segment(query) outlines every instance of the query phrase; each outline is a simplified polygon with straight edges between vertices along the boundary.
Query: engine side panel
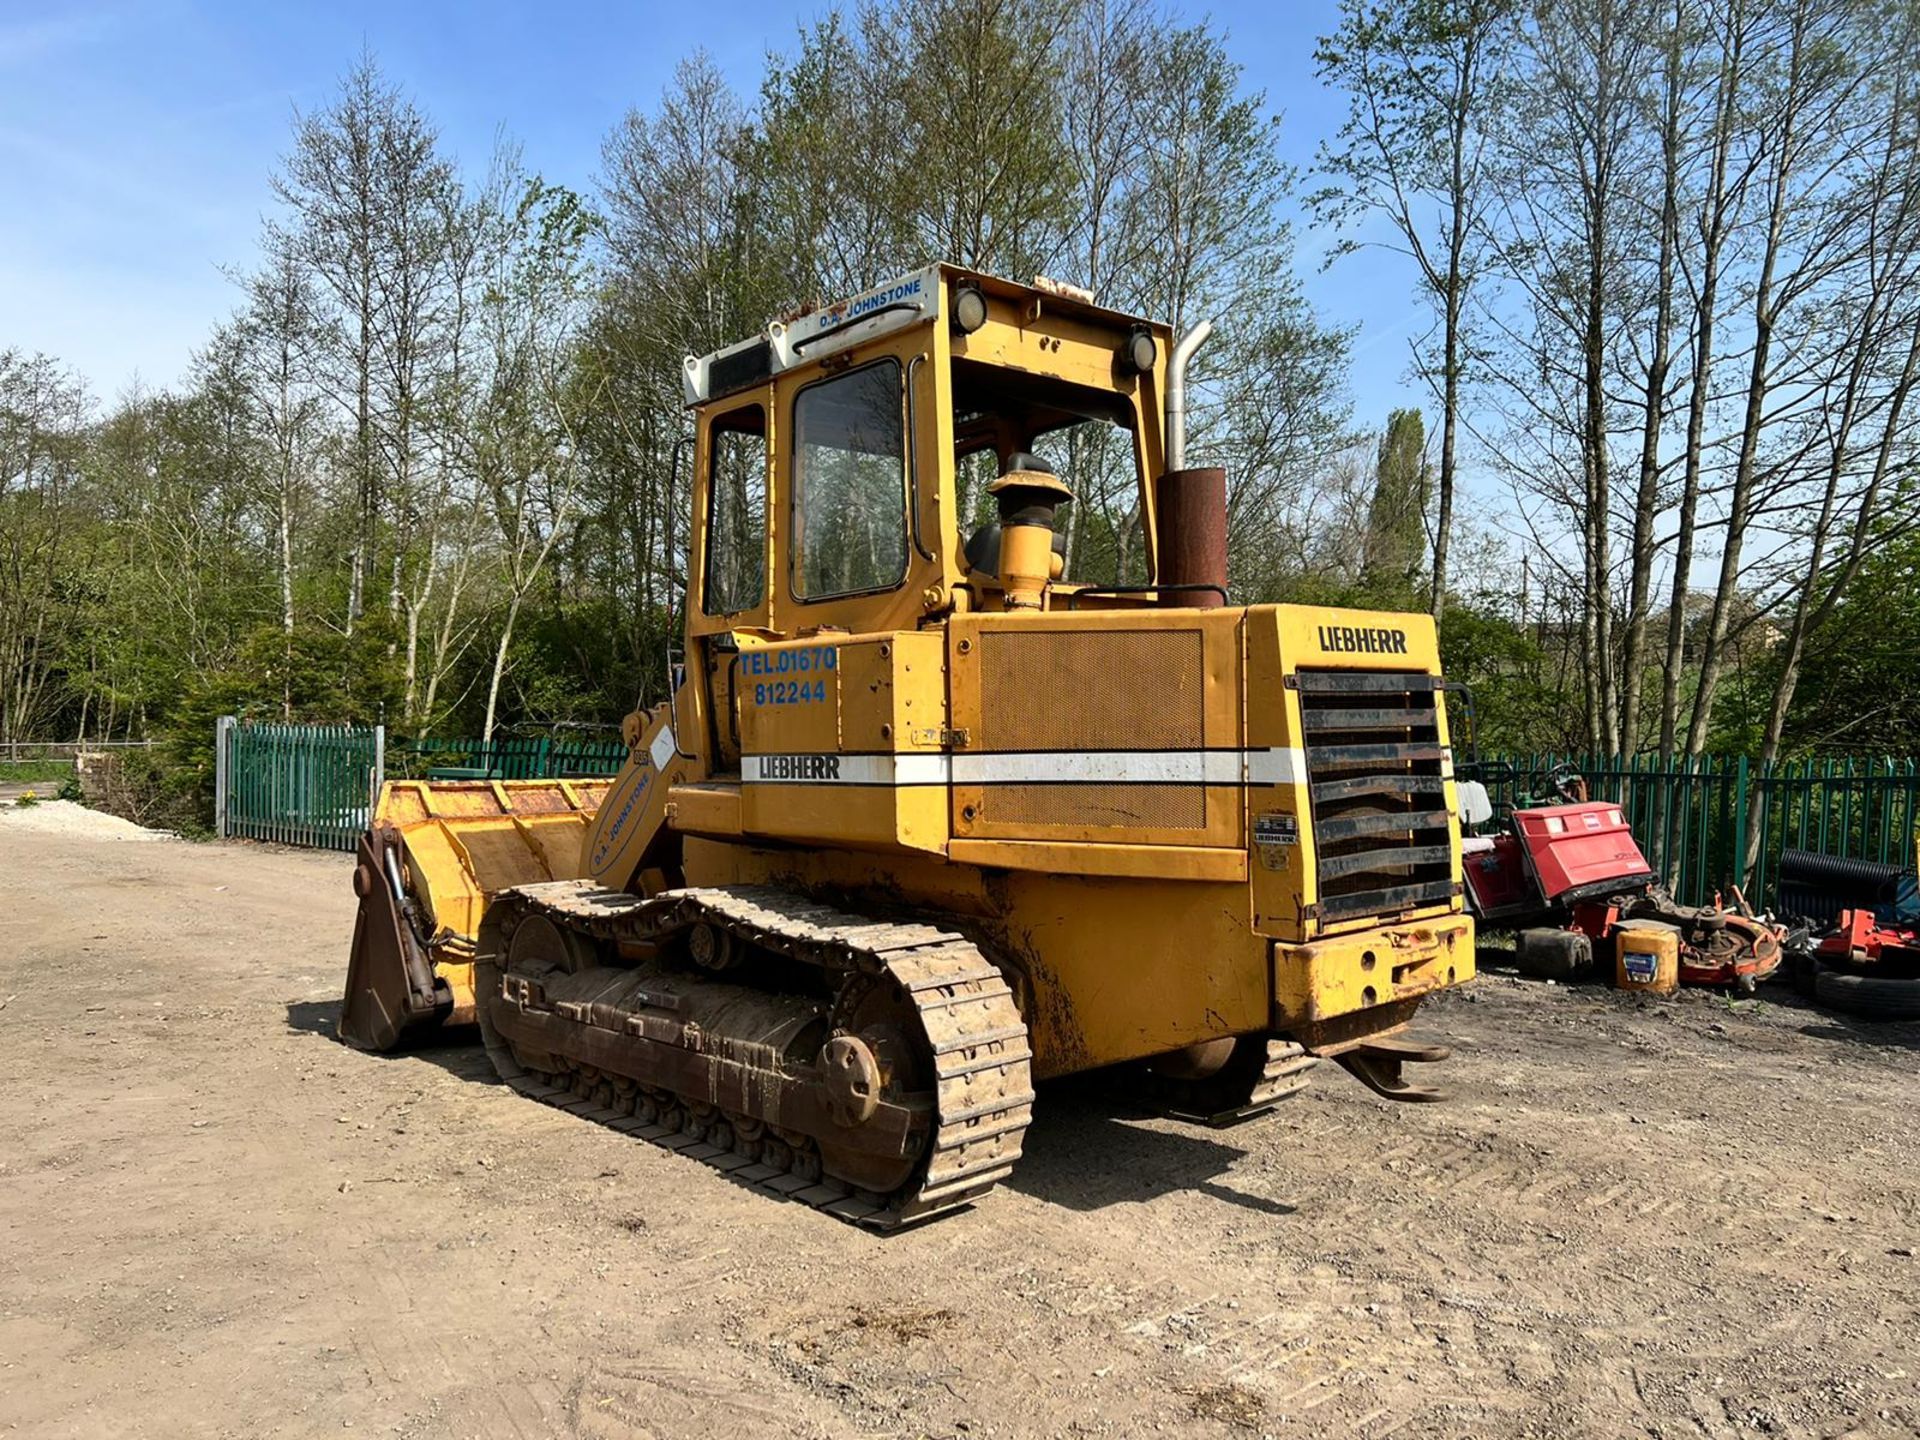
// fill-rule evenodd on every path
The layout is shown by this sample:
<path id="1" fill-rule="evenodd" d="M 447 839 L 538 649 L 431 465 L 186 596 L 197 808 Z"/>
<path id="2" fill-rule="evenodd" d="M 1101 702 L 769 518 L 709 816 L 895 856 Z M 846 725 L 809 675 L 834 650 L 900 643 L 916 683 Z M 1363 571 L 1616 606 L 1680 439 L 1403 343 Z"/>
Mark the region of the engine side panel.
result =
<path id="1" fill-rule="evenodd" d="M 1049 842 L 1056 845 L 1130 845 L 1243 850 L 1241 789 L 1246 773 L 1242 664 L 1244 611 L 1179 609 L 966 615 L 952 620 L 949 655 L 954 728 L 966 741 L 953 749 L 952 825 L 956 839 Z"/>
<path id="2" fill-rule="evenodd" d="M 741 746 L 740 794 L 743 831 L 750 836 L 842 846 L 941 853 L 947 843 L 947 715 L 944 636 L 933 631 L 858 636 L 830 635 L 785 643 L 743 637 L 735 685 Z"/>

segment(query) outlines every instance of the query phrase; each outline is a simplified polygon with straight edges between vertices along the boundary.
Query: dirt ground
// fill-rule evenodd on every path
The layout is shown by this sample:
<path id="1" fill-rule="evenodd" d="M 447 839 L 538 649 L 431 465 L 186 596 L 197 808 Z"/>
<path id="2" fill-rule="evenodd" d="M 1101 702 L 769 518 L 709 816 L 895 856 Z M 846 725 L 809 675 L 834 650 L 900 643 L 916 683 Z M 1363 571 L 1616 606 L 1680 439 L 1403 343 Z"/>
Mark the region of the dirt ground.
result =
<path id="1" fill-rule="evenodd" d="M 1018 1178 L 972 1211 L 887 1239 L 738 1187 L 705 1167 L 506 1092 L 476 1048 L 372 1058 L 330 1038 L 351 913 L 347 857 L 186 843 L 127 845 L 11 825 L 0 821 L 0 1411 L 0 1429 L 37 1436 L 284 1436 L 368 1432 L 406 1437 L 955 1436 L 1888 1436 L 1920 1434 L 1920 1026 L 1863 1028 L 1775 997 L 1738 1006 L 1698 993 L 1664 1004 L 1489 975 L 1423 1016 L 1458 1046 L 1444 1106 L 1392 1106 L 1329 1069 L 1267 1124 L 1213 1133 L 1127 1116 L 1082 1085 L 1043 1091 Z"/>

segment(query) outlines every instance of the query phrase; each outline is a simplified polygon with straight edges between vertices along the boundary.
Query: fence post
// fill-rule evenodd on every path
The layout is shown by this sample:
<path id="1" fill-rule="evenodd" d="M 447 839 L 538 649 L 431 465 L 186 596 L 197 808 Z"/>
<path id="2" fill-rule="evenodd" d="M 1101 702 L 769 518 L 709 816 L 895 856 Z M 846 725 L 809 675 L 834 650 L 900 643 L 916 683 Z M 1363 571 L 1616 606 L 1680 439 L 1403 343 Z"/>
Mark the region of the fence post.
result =
<path id="1" fill-rule="evenodd" d="M 367 826 L 371 830 L 374 814 L 377 809 L 379 794 L 384 783 L 385 727 L 383 723 L 374 726 L 374 758 L 372 770 L 372 781 L 367 814 Z"/>
<path id="2" fill-rule="evenodd" d="M 221 838 L 228 838 L 229 832 L 227 813 L 229 782 L 229 744 L 231 732 L 236 722 L 236 716 L 220 716 L 216 722 L 216 788 L 215 801 L 216 834 Z"/>
<path id="3" fill-rule="evenodd" d="M 1744 895 L 1749 883 L 1749 838 L 1747 833 L 1749 805 L 1748 787 L 1749 783 L 1749 758 L 1743 754 L 1738 757 L 1736 771 L 1736 787 L 1733 832 L 1732 874 L 1736 877 L 1733 883 Z"/>

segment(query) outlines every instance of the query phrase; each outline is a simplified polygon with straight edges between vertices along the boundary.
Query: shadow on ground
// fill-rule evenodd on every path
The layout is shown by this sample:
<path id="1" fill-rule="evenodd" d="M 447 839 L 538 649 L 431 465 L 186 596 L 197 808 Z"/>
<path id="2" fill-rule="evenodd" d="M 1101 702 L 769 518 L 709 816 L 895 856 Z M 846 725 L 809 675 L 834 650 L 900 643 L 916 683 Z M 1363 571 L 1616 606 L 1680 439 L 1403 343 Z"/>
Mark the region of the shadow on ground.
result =
<path id="1" fill-rule="evenodd" d="M 1295 1206 L 1242 1189 L 1220 1178 L 1246 1153 L 1231 1141 L 1232 1130 L 1216 1131 L 1145 1123 L 1140 1111 L 1122 1108 L 1097 1092 L 1097 1075 L 1041 1086 L 1020 1159 L 1006 1185 L 1033 1198 L 1079 1211 L 1094 1211 L 1118 1204 L 1146 1202 L 1168 1193 L 1196 1191 L 1267 1216 L 1293 1214 Z"/>
<path id="2" fill-rule="evenodd" d="M 479 1031 L 471 1026 L 435 1033 L 386 1053 L 369 1052 L 375 1059 L 398 1061 L 423 1061 L 437 1065 L 459 1079 L 488 1085 L 502 1083 L 480 1044 Z M 341 1005 L 339 1000 L 287 1002 L 286 1023 L 289 1031 L 316 1035 L 348 1049 L 338 1038 L 337 1027 Z"/>
<path id="3" fill-rule="evenodd" d="M 1798 1032 L 1810 1038 L 1846 1045 L 1920 1051 L 1920 1022 L 1877 1020 L 1829 1008 L 1799 990 L 1783 976 L 1763 985 L 1758 993 L 1761 1000 L 1798 1020 L 1806 1021 L 1797 1025 Z"/>
<path id="4" fill-rule="evenodd" d="M 337 1000 L 321 1001 L 296 1001 L 287 1003 L 286 1011 L 287 1025 L 290 1030 L 321 1035 L 331 1039 L 336 1037 L 341 1002 Z"/>
<path id="5" fill-rule="evenodd" d="M 1233 1132 L 1148 1125 L 1139 1110 L 1124 1107 L 1098 1091 L 1097 1077 L 1083 1077 L 1042 1086 L 1023 1146 L 1023 1155 L 1007 1185 L 1034 1198 L 1080 1211 L 1092 1211 L 1118 1204 L 1147 1202 L 1166 1193 L 1196 1191 L 1267 1216 L 1294 1214 L 1292 1205 L 1244 1190 L 1220 1179 L 1245 1153 L 1228 1139 Z M 397 1062 L 424 1061 L 472 1083 L 500 1084 L 472 1028 L 463 1028 L 375 1058 Z M 337 1044 L 338 1000 L 288 1002 L 285 1023 L 292 1032 L 315 1035 Z"/>

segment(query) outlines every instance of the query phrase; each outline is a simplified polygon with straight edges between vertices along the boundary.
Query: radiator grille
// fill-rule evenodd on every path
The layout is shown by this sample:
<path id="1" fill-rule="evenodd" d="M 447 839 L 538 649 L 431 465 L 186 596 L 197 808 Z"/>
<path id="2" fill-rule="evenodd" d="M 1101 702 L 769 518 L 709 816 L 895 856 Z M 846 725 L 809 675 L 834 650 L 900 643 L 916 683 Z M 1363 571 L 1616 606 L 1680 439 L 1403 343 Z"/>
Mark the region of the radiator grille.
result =
<path id="1" fill-rule="evenodd" d="M 1302 671 L 1295 677 L 1301 705 L 1318 872 L 1319 914 L 1326 921 L 1444 903 L 1453 896 L 1452 861 L 1438 725 L 1438 676 L 1359 671 Z"/>
<path id="2" fill-rule="evenodd" d="M 981 718 L 977 752 L 1196 751 L 1204 746 L 1204 641 L 1200 630 L 1100 631 L 987 631 L 980 636 Z M 1206 823 L 1205 787 L 1180 784 L 1061 783 L 983 787 L 979 802 L 981 821 L 994 826 L 1073 826 L 1124 829 L 1204 830 Z"/>

